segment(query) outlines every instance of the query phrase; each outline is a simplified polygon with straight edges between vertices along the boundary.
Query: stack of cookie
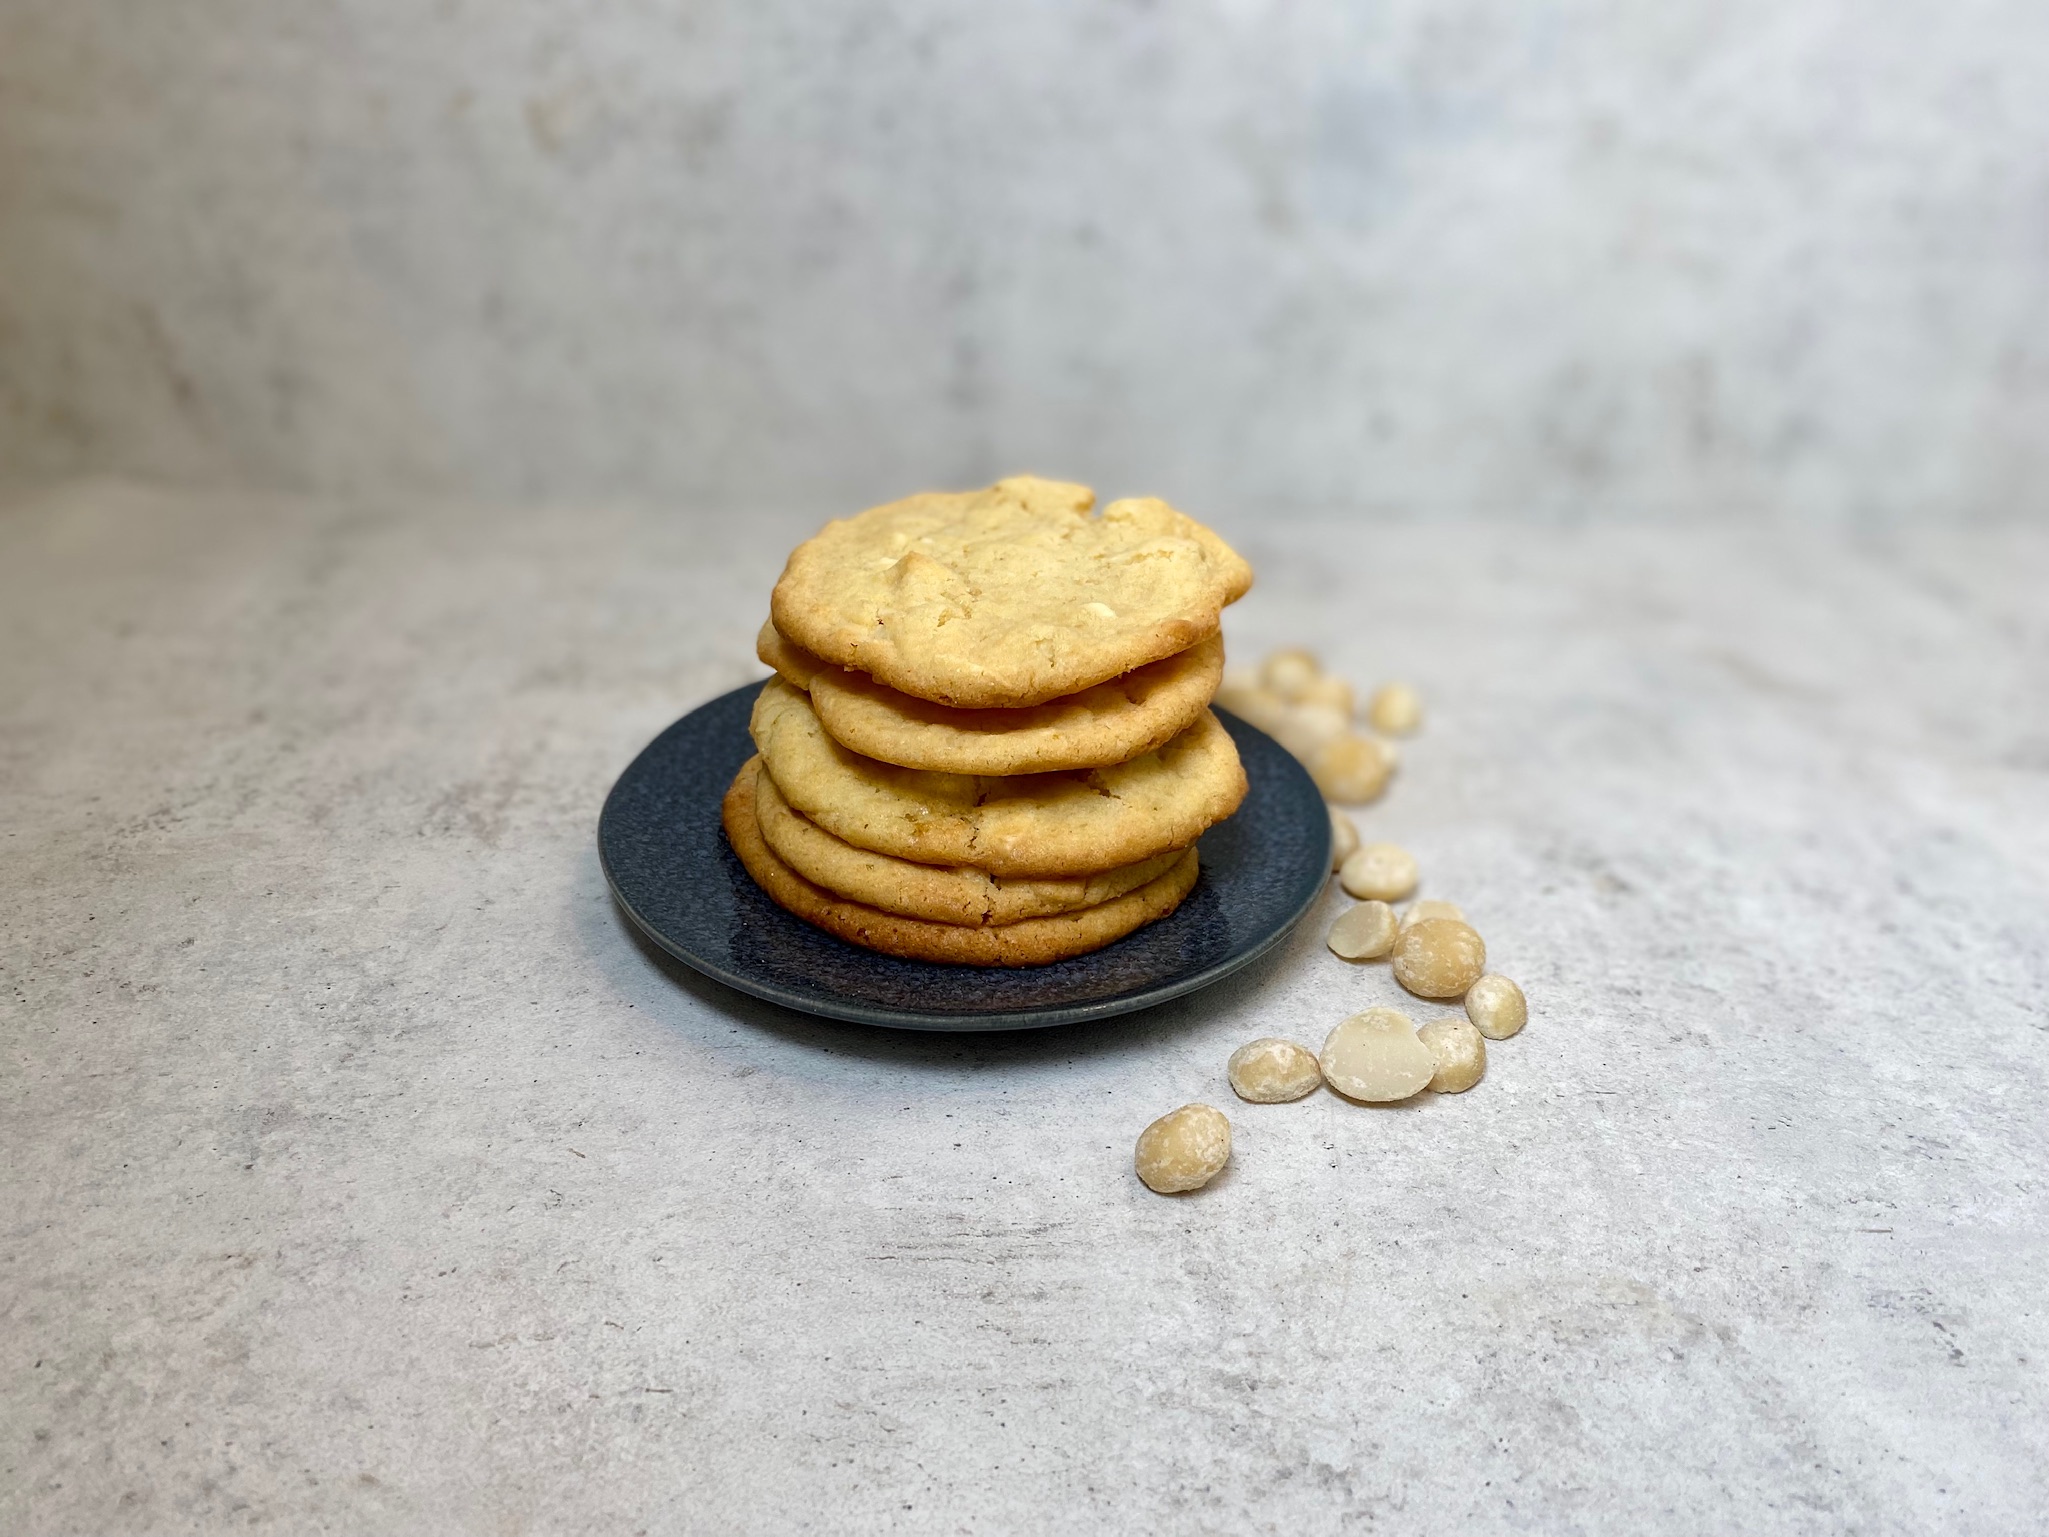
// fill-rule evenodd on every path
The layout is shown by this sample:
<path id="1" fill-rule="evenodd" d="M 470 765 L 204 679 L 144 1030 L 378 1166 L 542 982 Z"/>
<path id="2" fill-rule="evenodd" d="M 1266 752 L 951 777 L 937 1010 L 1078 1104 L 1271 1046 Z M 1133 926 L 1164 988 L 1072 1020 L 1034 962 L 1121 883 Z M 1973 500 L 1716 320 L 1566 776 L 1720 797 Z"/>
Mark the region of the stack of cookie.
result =
<path id="1" fill-rule="evenodd" d="M 973 493 L 920 495 L 832 523 L 790 556 L 757 647 L 775 673 L 756 701 L 751 730 L 759 754 L 742 767 L 723 804 L 726 833 L 751 876 L 782 907 L 846 940 L 897 956 L 963 964 L 1032 966 L 1091 951 L 1173 911 L 1197 880 L 1196 837 L 1237 808 L 1247 785 L 1233 742 L 1208 707 L 1222 677 L 1221 610 L 1250 587 L 1250 567 L 1215 534 L 1156 499 L 1121 500 L 1093 515 L 1094 493 L 1084 487 L 1020 476 Z"/>

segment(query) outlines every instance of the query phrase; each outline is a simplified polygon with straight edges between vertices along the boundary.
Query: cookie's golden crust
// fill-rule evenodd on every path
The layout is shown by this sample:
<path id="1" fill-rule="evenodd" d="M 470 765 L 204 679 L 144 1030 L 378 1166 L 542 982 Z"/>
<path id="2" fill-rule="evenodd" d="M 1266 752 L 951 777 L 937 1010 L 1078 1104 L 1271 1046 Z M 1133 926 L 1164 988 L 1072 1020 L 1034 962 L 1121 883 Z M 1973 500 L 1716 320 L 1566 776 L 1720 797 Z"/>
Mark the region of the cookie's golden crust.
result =
<path id="1" fill-rule="evenodd" d="M 1061 879 L 1014 880 L 991 876 L 980 870 L 918 864 L 854 847 L 826 832 L 787 804 L 768 773 L 756 773 L 756 820 L 767 846 L 798 874 L 836 896 L 896 915 L 959 925 L 1002 925 L 1101 905 L 1166 873 L 1179 855 L 1173 850 L 1119 869 Z"/>
<path id="2" fill-rule="evenodd" d="M 838 743 L 866 756 L 901 767 L 997 776 L 1102 767 L 1124 762 L 1159 748 L 1193 724 L 1216 694 L 1225 661 L 1221 637 L 1212 637 L 1183 652 L 1077 693 L 1039 705 L 1004 709 L 961 709 L 912 697 L 854 671 L 823 664 L 776 632 L 771 622 L 758 640 L 757 654 L 792 685 L 807 690 L 823 727 Z"/>
<path id="3" fill-rule="evenodd" d="M 1175 910 L 1196 880 L 1198 867 L 1195 849 L 1184 851 L 1165 873 L 1143 886 L 1094 908 L 1005 925 L 961 926 L 901 917 L 841 899 L 800 876 L 769 849 L 756 822 L 754 773 L 759 760 L 749 760 L 724 797 L 722 812 L 727 836 L 749 874 L 773 900 L 798 917 L 852 943 L 895 956 L 949 964 L 1019 967 L 1045 964 L 1093 951 Z"/>
<path id="4" fill-rule="evenodd" d="M 1089 488 L 1028 477 L 1011 478 L 978 492 L 919 495 L 834 522 L 794 551 L 772 595 L 772 621 L 783 636 L 822 660 L 864 672 L 891 688 L 933 702 L 971 708 L 1027 706 L 1068 695 L 1180 652 L 1217 633 L 1221 609 L 1250 588 L 1251 568 L 1214 533 L 1156 498 L 1121 500 L 1092 517 Z"/>
<path id="5" fill-rule="evenodd" d="M 791 643 L 778 632 L 772 620 L 764 622 L 757 636 L 756 657 L 794 687 L 808 691 L 815 675 L 823 665 L 818 659 Z"/>
<path id="6" fill-rule="evenodd" d="M 1005 877 L 1069 876 L 1123 866 L 1194 842 L 1204 829 L 1234 812 L 1245 794 L 1246 779 L 1230 736 L 1210 712 L 1165 747 L 1124 764 L 1086 771 L 995 777 L 948 774 L 894 767 L 854 754 L 828 737 L 805 695 L 777 678 L 764 684 L 753 709 L 752 736 L 782 796 L 800 812 L 848 844 L 919 863 L 977 868 Z"/>

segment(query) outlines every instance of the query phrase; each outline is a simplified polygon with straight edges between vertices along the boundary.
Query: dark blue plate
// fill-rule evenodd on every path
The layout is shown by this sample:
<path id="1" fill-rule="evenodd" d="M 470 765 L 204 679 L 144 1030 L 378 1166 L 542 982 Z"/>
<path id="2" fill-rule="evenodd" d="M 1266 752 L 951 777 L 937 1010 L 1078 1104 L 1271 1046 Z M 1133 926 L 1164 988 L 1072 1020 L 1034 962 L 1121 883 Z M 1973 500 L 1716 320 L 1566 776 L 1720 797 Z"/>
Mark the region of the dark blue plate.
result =
<path id="1" fill-rule="evenodd" d="M 758 684 L 749 684 L 701 707 L 666 729 L 628 766 L 607 797 L 598 830 L 601 861 L 613 894 L 626 915 L 659 947 L 706 975 L 750 994 L 811 1014 L 890 1027 L 950 1031 L 1019 1029 L 1099 1019 L 1156 1004 L 1211 984 L 1258 957 L 1282 938 L 1324 892 L 1330 869 L 1332 833 L 1324 801 L 1305 769 L 1270 737 L 1223 711 L 1217 713 L 1236 741 L 1251 787 L 1239 812 L 1201 838 L 1199 881 L 1175 913 L 1093 953 L 1040 967 L 1013 969 L 945 965 L 898 959 L 860 948 L 812 927 L 776 905 L 748 876 L 722 834 L 719 803 L 729 782 L 753 750 L 747 728 Z"/>

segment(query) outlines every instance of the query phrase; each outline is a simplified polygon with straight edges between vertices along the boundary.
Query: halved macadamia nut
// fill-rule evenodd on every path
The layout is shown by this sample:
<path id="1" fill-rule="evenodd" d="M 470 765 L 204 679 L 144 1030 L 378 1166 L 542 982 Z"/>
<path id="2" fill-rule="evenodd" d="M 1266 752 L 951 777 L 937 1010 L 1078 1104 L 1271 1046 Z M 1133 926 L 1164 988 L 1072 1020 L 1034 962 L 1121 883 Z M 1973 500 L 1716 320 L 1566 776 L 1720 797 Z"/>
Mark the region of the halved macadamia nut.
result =
<path id="1" fill-rule="evenodd" d="M 1393 1009 L 1375 1008 L 1349 1018 L 1333 1029 L 1327 1038 L 1320 1058 L 1324 1079 L 1333 1089 L 1351 1099 L 1367 1102 L 1390 1102 L 1408 1099 L 1428 1086 L 1436 1070 L 1436 1058 L 1405 1015 Z"/>
<path id="2" fill-rule="evenodd" d="M 1390 902 L 1398 901 L 1412 894 L 1419 880 L 1418 867 L 1413 857 L 1400 847 L 1389 843 L 1376 843 L 1363 846 L 1343 862 L 1339 872 L 1340 884 L 1353 897 Z"/>
<path id="3" fill-rule="evenodd" d="M 1383 901 L 1366 901 L 1356 905 L 1335 919 L 1327 938 L 1327 945 L 1336 955 L 1348 960 L 1373 960 L 1385 957 L 1393 949 L 1398 932 L 1393 910 Z"/>

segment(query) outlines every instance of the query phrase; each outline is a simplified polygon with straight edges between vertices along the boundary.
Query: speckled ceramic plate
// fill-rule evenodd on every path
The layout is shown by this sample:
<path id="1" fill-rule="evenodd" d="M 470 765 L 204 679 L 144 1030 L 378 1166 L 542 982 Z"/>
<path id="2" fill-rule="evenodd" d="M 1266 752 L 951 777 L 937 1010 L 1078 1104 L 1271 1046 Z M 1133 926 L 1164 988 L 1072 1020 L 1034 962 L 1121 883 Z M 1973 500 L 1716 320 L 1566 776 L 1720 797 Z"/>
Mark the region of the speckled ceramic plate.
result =
<path id="1" fill-rule="evenodd" d="M 1269 737 L 1225 712 L 1217 712 L 1237 742 L 1251 788 L 1237 815 L 1203 835 L 1199 882 L 1175 913 L 1094 953 L 1041 967 L 1010 969 L 952 966 L 891 958 L 841 941 L 782 910 L 753 883 L 722 835 L 720 797 L 752 749 L 747 723 L 759 684 L 749 684 L 697 709 L 665 730 L 627 768 L 606 798 L 598 833 L 602 865 L 620 908 L 657 946 L 703 973 L 741 991 L 811 1014 L 891 1027 L 956 1031 L 1042 1027 L 1118 1015 L 1189 993 L 1226 976 L 1268 950 L 1301 919 L 1325 889 L 1330 865 L 1330 826 L 1324 802 L 1304 769 Z"/>

